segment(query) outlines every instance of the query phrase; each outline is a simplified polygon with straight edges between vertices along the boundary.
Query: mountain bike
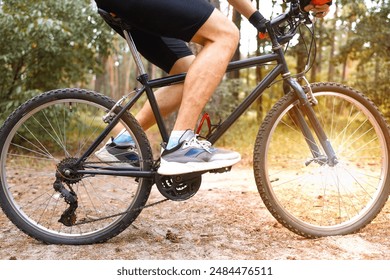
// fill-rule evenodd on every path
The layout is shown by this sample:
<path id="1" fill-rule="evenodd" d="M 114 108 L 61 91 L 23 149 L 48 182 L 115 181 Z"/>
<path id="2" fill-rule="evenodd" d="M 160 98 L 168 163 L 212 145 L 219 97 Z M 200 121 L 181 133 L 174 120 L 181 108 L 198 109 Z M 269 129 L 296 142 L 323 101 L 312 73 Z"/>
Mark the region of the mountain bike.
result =
<path id="1" fill-rule="evenodd" d="M 200 188 L 203 173 L 229 172 L 229 168 L 169 176 L 158 175 L 159 155 L 154 155 L 148 138 L 130 111 L 142 95 L 147 96 L 155 116 L 163 147 L 168 142 L 168 130 L 153 93 L 156 88 L 183 82 L 186 73 L 153 79 L 149 78 L 131 36 L 131 27 L 124 21 L 101 10 L 102 18 L 122 29 L 139 71 L 138 79 L 140 86 L 117 101 L 96 92 L 74 88 L 52 90 L 30 99 L 14 111 L 7 119 L 0 130 L 0 204 L 7 217 L 21 230 L 35 239 L 51 244 L 87 244 L 104 242 L 125 230 L 137 217 L 143 209 L 167 200 L 182 201 L 193 197 Z M 279 76 L 283 82 L 284 96 L 274 104 L 259 128 L 253 150 L 253 167 L 255 180 L 261 199 L 278 222 L 295 233 L 310 238 L 354 233 L 366 226 L 376 217 L 386 203 L 390 192 L 389 177 L 389 156 L 390 142 L 389 127 L 375 105 L 359 91 L 337 83 L 300 83 L 305 77 L 296 78 L 291 75 L 286 60 L 283 46 L 295 36 L 301 26 L 312 26 L 310 15 L 300 10 L 298 0 L 291 0 L 289 10 L 266 23 L 272 50 L 262 55 L 231 62 L 226 72 L 264 65 L 273 68 L 226 119 L 211 128 L 205 137 L 210 143 L 215 143 Z M 135 143 L 133 150 L 139 157 L 126 166 L 121 162 L 101 162 L 94 155 L 120 128 L 128 131 Z M 163 200 L 147 204 L 151 189 L 154 184 L 163 196 Z"/>

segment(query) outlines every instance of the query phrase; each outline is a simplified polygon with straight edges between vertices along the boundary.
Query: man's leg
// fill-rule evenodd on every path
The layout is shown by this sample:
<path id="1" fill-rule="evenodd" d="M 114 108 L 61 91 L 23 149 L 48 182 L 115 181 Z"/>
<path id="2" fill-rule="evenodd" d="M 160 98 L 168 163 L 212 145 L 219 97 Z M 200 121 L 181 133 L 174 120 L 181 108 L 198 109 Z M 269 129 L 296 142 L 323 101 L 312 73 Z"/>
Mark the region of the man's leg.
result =
<path id="1" fill-rule="evenodd" d="M 179 115 L 169 141 L 168 146 L 163 153 L 159 172 L 166 175 L 213 169 L 217 169 L 232 165 L 240 160 L 239 153 L 225 151 L 213 148 L 208 143 L 197 140 L 193 132 L 198 118 L 205 105 L 220 82 L 228 64 L 238 44 L 239 34 L 234 24 L 205 1 L 179 1 L 161 2 L 153 0 L 137 1 L 131 3 L 131 9 L 121 9 L 123 1 L 110 2 L 109 6 L 121 16 L 130 18 L 133 25 L 148 29 L 152 33 L 159 34 L 163 36 L 185 40 L 190 40 L 205 46 L 188 69 L 186 79 L 182 87 L 183 93 L 180 104 Z M 180 99 L 181 88 L 177 86 L 174 90 L 177 95 L 176 101 L 171 101 L 167 104 L 161 104 L 163 114 L 176 109 Z M 153 117 L 149 123 L 142 115 L 150 117 L 150 108 L 146 107 L 137 118 L 146 128 L 155 122 Z M 159 11 L 154 17 L 162 23 L 158 25 L 153 22 L 146 26 L 144 11 Z M 170 141 L 176 137 L 171 136 L 186 131 L 178 140 Z M 187 163 L 186 168 L 176 168 L 175 164 Z M 179 6 L 182 11 L 178 14 L 178 9 L 171 9 L 172 4 Z M 158 93 L 158 101 L 169 102 Z M 176 149 L 169 149 L 171 143 L 176 141 Z M 151 5 L 154 9 L 146 9 L 146 5 Z M 178 150 L 181 154 L 173 154 Z"/>
<path id="2" fill-rule="evenodd" d="M 175 123 L 174 130 L 178 131 L 193 130 L 200 114 L 224 75 L 227 65 L 232 57 L 238 45 L 239 33 L 235 25 L 218 10 L 214 10 L 209 18 L 193 37 L 192 41 L 204 46 L 197 57 L 189 56 L 179 59 L 171 69 L 170 74 L 174 74 L 187 72 L 186 80 L 183 85 L 176 85 L 162 88 L 156 92 L 156 97 L 162 114 L 165 116 L 174 111 L 180 106 L 178 117 Z M 154 117 L 149 104 L 147 102 L 137 115 L 136 118 L 145 130 L 151 127 L 155 122 Z"/>
<path id="3" fill-rule="evenodd" d="M 216 9 L 196 33 L 191 40 L 204 46 L 189 68 L 184 84 L 182 101 L 180 107 L 178 117 L 168 143 L 167 147 L 163 152 L 161 158 L 161 163 L 158 172 L 163 175 L 172 175 L 191 172 L 204 171 L 214 169 L 218 169 L 230 166 L 238 162 L 241 158 L 238 153 L 214 148 L 206 141 L 199 141 L 193 131 L 199 116 L 201 112 L 223 77 L 229 62 L 238 45 L 239 35 L 238 31 L 234 24 L 224 16 Z"/>
<path id="4" fill-rule="evenodd" d="M 177 84 L 161 88 L 155 92 L 156 99 L 159 106 L 160 111 L 163 116 L 167 116 L 171 113 L 177 111 L 182 101 L 183 88 L 183 84 Z M 136 116 L 136 118 L 144 130 L 148 129 L 156 123 L 153 113 L 150 106 L 149 102 L 146 102 L 143 107 Z M 187 72 L 190 66 L 194 62 L 195 56 L 191 55 L 178 59 L 169 73 L 171 75 L 183 73 Z"/>
<path id="5" fill-rule="evenodd" d="M 227 66 L 233 55 L 238 45 L 239 33 L 235 25 L 218 10 L 214 10 L 209 18 L 193 37 L 192 41 L 200 44 L 204 46 L 194 61 L 189 68 L 184 85 L 183 96 L 174 130 L 181 130 L 194 129 L 199 116 L 207 102 L 219 84 L 226 70 Z"/>
<path id="6" fill-rule="evenodd" d="M 94 154 L 102 161 L 114 162 L 119 161 L 136 161 L 133 148 L 135 144 L 129 133 L 119 124 L 116 128 L 120 132 L 102 148 Z M 161 88 L 155 92 L 156 98 L 160 111 L 164 117 L 175 111 L 179 108 L 182 99 L 183 89 L 183 84 L 178 84 Z M 142 108 L 135 117 L 138 121 L 143 129 L 147 130 L 156 123 L 154 115 L 150 106 L 149 102 L 146 102 Z M 187 72 L 195 57 L 192 55 L 188 55 L 177 60 L 174 64 L 169 72 L 172 75 Z M 128 164 L 120 163 L 120 165 L 126 165 Z M 130 166 L 134 165 L 131 162 Z"/>

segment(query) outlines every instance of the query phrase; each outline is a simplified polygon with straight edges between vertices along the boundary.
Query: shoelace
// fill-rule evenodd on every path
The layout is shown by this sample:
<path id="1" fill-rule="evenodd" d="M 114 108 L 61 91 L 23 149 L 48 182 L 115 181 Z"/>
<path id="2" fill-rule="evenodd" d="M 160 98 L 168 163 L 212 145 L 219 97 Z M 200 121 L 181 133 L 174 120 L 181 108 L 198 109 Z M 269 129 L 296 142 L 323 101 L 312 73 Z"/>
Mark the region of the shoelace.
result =
<path id="1" fill-rule="evenodd" d="M 198 136 L 197 134 L 183 145 L 187 146 L 198 147 L 200 146 L 203 149 L 207 151 L 207 152 L 211 154 L 211 146 L 212 146 L 210 142 L 205 140 L 198 140 L 197 137 Z"/>

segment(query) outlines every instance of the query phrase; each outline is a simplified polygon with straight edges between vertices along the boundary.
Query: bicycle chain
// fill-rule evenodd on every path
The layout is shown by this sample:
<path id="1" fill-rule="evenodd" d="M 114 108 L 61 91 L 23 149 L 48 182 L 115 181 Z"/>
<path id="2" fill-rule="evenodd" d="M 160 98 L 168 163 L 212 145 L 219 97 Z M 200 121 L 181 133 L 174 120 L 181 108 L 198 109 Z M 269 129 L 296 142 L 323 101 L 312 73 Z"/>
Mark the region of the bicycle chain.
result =
<path id="1" fill-rule="evenodd" d="M 107 216 L 95 219 L 85 220 L 87 221 L 81 221 L 74 224 L 73 224 L 74 226 L 79 225 L 81 225 L 96 222 L 108 219 L 119 216 L 127 214 L 133 212 L 145 209 L 145 208 L 149 208 L 157 205 L 167 201 L 168 200 L 170 200 L 167 198 L 144 206 L 134 209 L 133 209 L 123 212 Z"/>
<path id="2" fill-rule="evenodd" d="M 76 218 L 75 210 L 73 206 L 74 202 L 69 200 L 66 195 L 65 195 L 60 192 L 65 198 L 66 203 L 70 204 L 72 206 L 64 212 L 61 217 L 60 222 L 67 226 L 72 226 L 81 225 L 108 219 L 126 214 L 137 211 L 157 205 L 164 202 L 168 200 L 167 198 L 148 205 L 143 206 L 138 208 L 115 214 L 95 219 L 86 220 L 75 223 Z M 110 161 L 104 162 L 98 161 L 100 162 L 84 162 L 84 167 L 89 164 L 100 164 L 121 163 L 129 163 L 133 165 L 134 161 Z M 71 193 L 77 196 L 72 189 L 70 185 L 76 182 L 71 181 L 66 179 L 66 183 L 63 177 L 62 179 L 68 186 L 71 190 L 70 194 Z M 146 161 L 136 161 L 139 162 L 148 162 L 154 164 L 156 163 L 150 159 Z M 68 191 L 63 187 L 61 183 L 62 188 L 57 187 L 56 191 L 63 190 Z M 80 181 L 83 178 L 79 178 Z M 77 204 L 77 198 L 76 200 L 76 206 Z M 69 216 L 71 216 L 71 222 Z"/>
<path id="3" fill-rule="evenodd" d="M 84 162 L 84 166 L 90 164 L 109 164 L 107 165 L 114 164 L 127 163 L 131 164 L 143 162 L 154 164 L 154 161 L 152 160 L 136 160 L 138 161 L 132 160 L 133 161 L 129 160 L 125 161 L 103 161 L 105 162 L 99 161 L 93 162 L 87 161 L 89 162 Z"/>

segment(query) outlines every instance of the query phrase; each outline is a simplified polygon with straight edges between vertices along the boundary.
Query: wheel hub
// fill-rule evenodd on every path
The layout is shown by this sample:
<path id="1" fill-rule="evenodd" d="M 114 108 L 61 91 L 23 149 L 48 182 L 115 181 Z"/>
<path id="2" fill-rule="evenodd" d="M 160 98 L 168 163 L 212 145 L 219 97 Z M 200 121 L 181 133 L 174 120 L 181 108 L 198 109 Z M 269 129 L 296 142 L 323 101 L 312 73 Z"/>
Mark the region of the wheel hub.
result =
<path id="1" fill-rule="evenodd" d="M 57 163 L 57 177 L 63 182 L 67 184 L 74 184 L 80 181 L 83 177 L 84 176 L 76 171 L 84 168 L 80 165 L 76 164 L 78 159 L 77 158 L 73 158 L 69 157 L 71 158 L 66 158 L 62 160 L 58 165 Z"/>

